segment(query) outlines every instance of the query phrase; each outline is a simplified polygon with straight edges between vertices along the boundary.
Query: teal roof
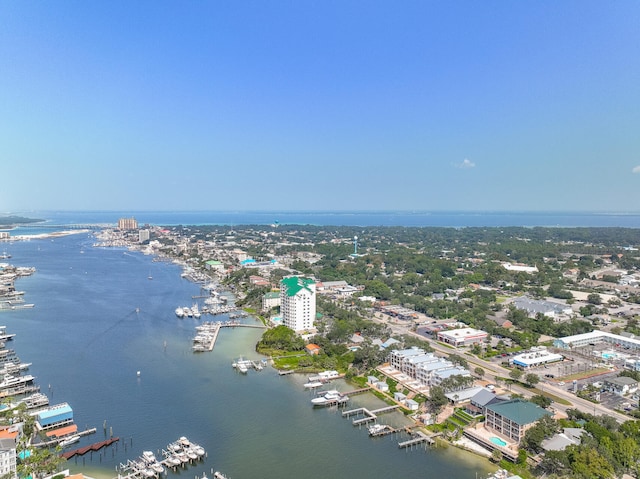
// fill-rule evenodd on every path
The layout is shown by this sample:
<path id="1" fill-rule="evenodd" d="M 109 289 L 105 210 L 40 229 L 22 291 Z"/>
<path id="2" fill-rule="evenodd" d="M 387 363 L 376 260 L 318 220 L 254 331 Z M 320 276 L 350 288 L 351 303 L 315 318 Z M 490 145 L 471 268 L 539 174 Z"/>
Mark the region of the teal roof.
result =
<path id="1" fill-rule="evenodd" d="M 489 405 L 486 408 L 507 419 L 520 425 L 526 425 L 537 421 L 544 416 L 550 414 L 548 411 L 535 404 L 525 400 L 519 399 Z"/>
<path id="2" fill-rule="evenodd" d="M 310 292 L 313 292 L 309 286 L 315 283 L 315 281 L 311 279 L 295 276 L 282 279 L 282 284 L 287 295 L 288 296 L 294 296 L 303 289 L 305 289 Z"/>
<path id="3" fill-rule="evenodd" d="M 279 292 L 266 292 L 263 297 L 266 299 L 276 299 L 280 297 L 280 296 Z"/>
<path id="4" fill-rule="evenodd" d="M 210 260 L 205 262 L 207 263 L 205 264 L 213 265 L 217 265 L 222 264 L 221 261 L 215 260 Z"/>

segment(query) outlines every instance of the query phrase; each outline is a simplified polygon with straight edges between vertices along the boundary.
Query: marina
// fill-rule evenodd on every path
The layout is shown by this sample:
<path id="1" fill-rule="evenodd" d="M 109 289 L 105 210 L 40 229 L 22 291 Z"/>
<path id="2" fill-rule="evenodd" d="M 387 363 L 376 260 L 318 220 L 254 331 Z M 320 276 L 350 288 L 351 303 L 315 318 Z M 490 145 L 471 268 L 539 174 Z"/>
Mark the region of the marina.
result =
<path id="1" fill-rule="evenodd" d="M 185 468 L 198 462 L 206 458 L 207 454 L 204 448 L 198 444 L 192 442 L 182 435 L 178 440 L 167 445 L 161 452 L 162 458 L 158 459 L 152 451 L 144 451 L 140 457 L 134 460 L 128 460 L 118 466 L 118 479 L 140 479 L 158 477 L 165 472 L 165 468 L 177 472 L 179 468 Z"/>
<path id="2" fill-rule="evenodd" d="M 39 272 L 21 284 L 37 305 L 44 304 L 48 307 L 3 313 L 3 324 L 18 335 L 17 354 L 33 363 L 30 370 L 56 402 L 67 401 L 75 407 L 75 423 L 93 425 L 109 421 L 104 438 L 83 437 L 63 452 L 86 451 L 84 455 L 72 455 L 67 467 L 100 479 L 113 478 L 115 466 L 141 455 L 144 450 L 152 450 L 157 459 L 165 460 L 162 450 L 170 440 L 186 432 L 209 452 L 207 461 L 195 461 L 188 468 L 178 467 L 180 476 L 211 476 L 209 462 L 228 477 L 295 478 L 303 470 L 320 470 L 335 477 L 419 477 L 426 467 L 434 473 L 466 477 L 489 469 L 485 462 L 451 448 L 427 455 L 399 453 L 398 448 L 388 448 L 385 441 L 370 441 L 338 415 L 310 408 L 303 386 L 306 378 L 299 375 L 253 374 L 250 381 L 238 380 L 238 372 L 229 367 L 232 358 L 251 355 L 262 329 L 245 327 L 222 329 L 211 354 L 193 354 L 191 348 L 196 320 L 179 320 L 172 309 L 197 293 L 200 287 L 181 278 L 179 265 L 120 249 L 91 248 L 94 239 L 82 234 L 49 240 L 11 243 L 11 253 L 16 264 L 34 264 Z M 353 396 L 349 403 L 374 410 L 384 405 L 372 395 Z M 109 447 L 91 448 L 109 440 L 111 427 L 120 440 Z M 313 455 L 309 453 L 308 437 L 319 438 Z M 332 379 L 338 389 L 351 389 L 339 379 Z M 37 397 L 31 397 L 31 405 L 39 404 Z M 79 301 L 86 307 L 75 308 Z M 165 475 L 172 470 L 165 466 Z"/>
<path id="3" fill-rule="evenodd" d="M 239 327 L 258 328 L 262 329 L 265 326 L 248 324 L 243 324 L 236 320 L 227 320 L 229 321 L 211 322 L 206 322 L 196 327 L 197 334 L 193 339 L 193 344 L 192 348 L 194 352 L 199 352 L 212 351 L 215 345 L 219 332 L 221 328 L 234 328 Z M 246 365 L 257 369 L 262 369 L 261 365 Z"/>

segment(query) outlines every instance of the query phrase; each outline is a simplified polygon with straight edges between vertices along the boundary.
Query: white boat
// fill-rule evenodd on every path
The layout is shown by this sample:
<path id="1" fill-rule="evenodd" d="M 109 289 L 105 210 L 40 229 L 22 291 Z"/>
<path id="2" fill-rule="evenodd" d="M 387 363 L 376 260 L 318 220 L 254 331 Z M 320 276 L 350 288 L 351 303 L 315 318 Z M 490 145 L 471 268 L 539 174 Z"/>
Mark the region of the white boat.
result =
<path id="1" fill-rule="evenodd" d="M 155 473 L 159 475 L 163 473 L 164 473 L 165 470 L 163 466 L 158 462 L 156 462 L 152 464 L 151 463 L 150 467 Z"/>
<path id="2" fill-rule="evenodd" d="M 248 370 L 247 366 L 242 362 L 238 363 L 237 364 L 237 368 L 241 373 L 245 373 L 245 375 L 248 371 Z"/>
<path id="3" fill-rule="evenodd" d="M 192 306 L 191 310 L 193 317 L 197 319 L 201 317 L 201 313 L 200 312 L 197 303 Z"/>
<path id="4" fill-rule="evenodd" d="M 60 447 L 66 447 L 77 442 L 79 442 L 80 438 L 80 436 L 76 434 L 69 436 L 61 441 L 59 443 Z"/>
<path id="5" fill-rule="evenodd" d="M 168 460 L 169 464 L 175 467 L 176 466 L 180 466 L 182 463 L 181 459 L 175 455 L 171 455 L 167 457 L 167 462 Z"/>
<path id="6" fill-rule="evenodd" d="M 319 387 L 323 385 L 323 383 L 319 381 L 313 381 L 304 384 L 304 388 L 311 389 L 313 389 Z"/>
<path id="7" fill-rule="evenodd" d="M 368 426 L 369 435 L 377 435 L 385 431 L 388 427 L 387 425 L 378 424 L 375 424 Z"/>
<path id="8" fill-rule="evenodd" d="M 205 451 L 203 447 L 196 444 L 193 444 L 192 447 L 193 451 L 199 456 L 201 457 L 205 455 L 206 452 Z"/>
<path id="9" fill-rule="evenodd" d="M 152 464 L 157 462 L 157 460 L 155 456 L 152 451 L 143 451 L 142 458 L 144 462 L 148 464 Z"/>
<path id="10" fill-rule="evenodd" d="M 198 455 L 190 448 L 187 448 L 185 452 L 190 460 L 196 460 L 198 459 Z"/>
<path id="11" fill-rule="evenodd" d="M 175 313 L 177 317 L 182 318 L 183 318 L 185 314 L 183 308 L 179 307 L 175 309 Z"/>
<path id="12" fill-rule="evenodd" d="M 215 479 L 227 479 L 227 477 L 222 473 L 218 471 L 215 471 L 213 476 L 214 478 Z"/>
<path id="13" fill-rule="evenodd" d="M 348 401 L 348 396 L 344 396 L 336 390 L 328 390 L 323 395 L 312 399 L 311 402 L 314 405 L 325 405 L 335 403 L 342 403 Z"/>

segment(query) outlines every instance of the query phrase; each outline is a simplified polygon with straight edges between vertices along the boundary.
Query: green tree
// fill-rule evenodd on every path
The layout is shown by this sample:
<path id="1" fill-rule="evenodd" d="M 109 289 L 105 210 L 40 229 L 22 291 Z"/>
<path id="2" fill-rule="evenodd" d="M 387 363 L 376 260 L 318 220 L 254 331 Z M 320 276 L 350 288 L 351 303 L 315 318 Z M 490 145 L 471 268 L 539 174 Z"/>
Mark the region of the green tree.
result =
<path id="1" fill-rule="evenodd" d="M 431 387 L 429 395 L 426 402 L 429 411 L 435 415 L 439 414 L 442 409 L 448 402 L 448 400 L 445 395 L 444 389 L 438 386 L 433 386 L 435 387 Z"/>
<path id="2" fill-rule="evenodd" d="M 517 368 L 513 368 L 510 372 L 509 375 L 513 380 L 518 381 L 519 381 L 523 374 L 522 370 L 521 370 Z"/>
<path id="3" fill-rule="evenodd" d="M 485 370 L 479 366 L 474 369 L 474 373 L 480 378 L 481 378 L 484 376 L 485 372 Z"/>
<path id="4" fill-rule="evenodd" d="M 575 476 L 584 479 L 608 479 L 614 477 L 614 471 L 613 467 L 597 450 L 577 447 L 570 449 L 569 455 L 571 463 L 571 468 Z"/>
<path id="5" fill-rule="evenodd" d="M 540 379 L 538 375 L 534 373 L 530 373 L 526 374 L 524 379 L 525 379 L 526 384 L 532 387 L 539 383 Z"/>
<path id="6" fill-rule="evenodd" d="M 587 302 L 590 304 L 596 305 L 600 305 L 602 304 L 602 300 L 600 295 L 596 293 L 592 293 L 587 296 Z"/>

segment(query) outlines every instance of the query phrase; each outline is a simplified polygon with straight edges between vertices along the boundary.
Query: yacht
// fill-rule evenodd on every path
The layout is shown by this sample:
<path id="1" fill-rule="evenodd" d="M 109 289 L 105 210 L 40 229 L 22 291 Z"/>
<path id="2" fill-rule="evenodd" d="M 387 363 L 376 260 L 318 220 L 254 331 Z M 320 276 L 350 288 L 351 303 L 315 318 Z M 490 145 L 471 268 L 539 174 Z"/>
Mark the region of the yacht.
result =
<path id="1" fill-rule="evenodd" d="M 378 435 L 385 431 L 388 427 L 387 425 L 378 424 L 374 424 L 369 426 L 368 427 L 369 435 L 373 436 Z"/>
<path id="2" fill-rule="evenodd" d="M 312 381 L 304 384 L 304 388 L 310 389 L 314 389 L 323 385 L 323 383 L 319 381 Z"/>
<path id="3" fill-rule="evenodd" d="M 314 405 L 324 405 L 336 403 L 341 403 L 345 402 L 349 399 L 348 396 L 344 396 L 336 390 L 328 390 L 323 395 L 312 399 L 311 402 Z"/>
<path id="4" fill-rule="evenodd" d="M 63 448 L 80 441 L 80 435 L 76 434 L 69 436 L 58 443 Z"/>
<path id="5" fill-rule="evenodd" d="M 185 314 L 183 308 L 179 307 L 175 309 L 175 313 L 177 317 L 182 318 L 183 318 Z"/>

